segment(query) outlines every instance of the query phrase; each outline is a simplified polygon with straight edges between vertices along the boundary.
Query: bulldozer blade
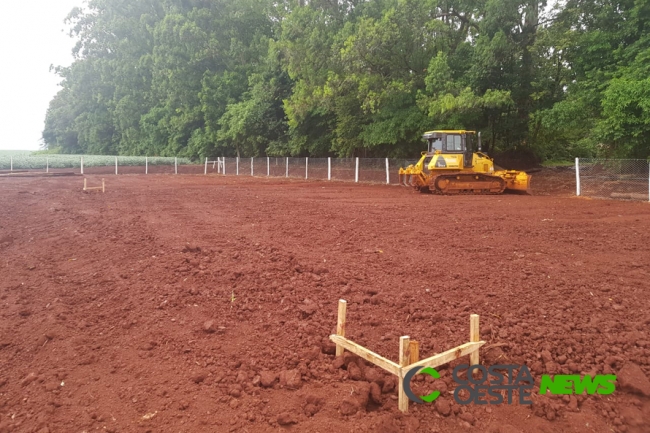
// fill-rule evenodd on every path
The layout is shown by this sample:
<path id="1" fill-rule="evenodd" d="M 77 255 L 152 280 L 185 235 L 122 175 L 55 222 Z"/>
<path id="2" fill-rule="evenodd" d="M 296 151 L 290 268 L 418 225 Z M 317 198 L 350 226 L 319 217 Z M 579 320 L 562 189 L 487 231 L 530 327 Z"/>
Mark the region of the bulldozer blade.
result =
<path id="1" fill-rule="evenodd" d="M 527 174 L 524 172 L 519 172 L 514 179 L 510 179 L 507 183 L 506 192 L 511 192 L 524 195 L 532 195 L 532 192 L 530 188 L 530 181 L 532 176 Z"/>

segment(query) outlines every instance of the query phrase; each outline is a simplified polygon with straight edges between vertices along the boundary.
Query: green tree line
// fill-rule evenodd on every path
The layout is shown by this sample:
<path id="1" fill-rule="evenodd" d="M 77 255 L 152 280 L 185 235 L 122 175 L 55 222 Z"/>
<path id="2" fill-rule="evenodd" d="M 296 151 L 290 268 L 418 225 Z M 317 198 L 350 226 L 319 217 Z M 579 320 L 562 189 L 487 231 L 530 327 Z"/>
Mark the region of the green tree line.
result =
<path id="1" fill-rule="evenodd" d="M 66 153 L 176 156 L 363 156 L 414 157 L 422 150 L 421 133 L 434 129 L 471 129 L 481 131 L 486 152 L 532 155 L 541 160 L 571 158 L 577 156 L 649 157 L 650 151 L 650 2 L 643 0 L 567 0 L 551 6 L 542 0 L 89 0 L 85 8 L 72 10 L 67 19 L 72 36 L 78 41 L 73 52 L 75 60 L 69 67 L 55 68 L 62 79 L 62 88 L 49 104 L 43 134 L 45 148 Z"/>

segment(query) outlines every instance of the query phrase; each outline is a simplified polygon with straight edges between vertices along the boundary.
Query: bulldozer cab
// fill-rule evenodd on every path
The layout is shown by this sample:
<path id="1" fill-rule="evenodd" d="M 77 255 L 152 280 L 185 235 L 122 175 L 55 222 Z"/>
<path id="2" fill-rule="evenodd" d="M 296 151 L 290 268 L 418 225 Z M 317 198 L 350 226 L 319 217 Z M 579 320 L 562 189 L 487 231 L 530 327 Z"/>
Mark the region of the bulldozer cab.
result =
<path id="1" fill-rule="evenodd" d="M 472 159 L 474 147 L 474 141 L 475 131 L 457 130 L 439 130 L 426 132 L 422 138 L 428 142 L 428 148 L 427 153 L 432 156 L 437 153 L 448 154 L 463 154 L 463 167 L 472 167 Z M 479 148 L 480 151 L 480 143 Z"/>

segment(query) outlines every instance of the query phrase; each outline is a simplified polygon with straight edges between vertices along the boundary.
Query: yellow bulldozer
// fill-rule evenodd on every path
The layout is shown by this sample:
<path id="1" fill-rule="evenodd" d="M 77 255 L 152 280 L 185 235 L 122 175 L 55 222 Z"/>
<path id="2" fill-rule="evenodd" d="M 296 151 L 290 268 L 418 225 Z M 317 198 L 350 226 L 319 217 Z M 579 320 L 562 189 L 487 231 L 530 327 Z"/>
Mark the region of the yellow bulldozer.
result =
<path id="1" fill-rule="evenodd" d="M 522 171 L 510 170 L 495 170 L 493 159 L 481 151 L 481 142 L 480 133 L 466 130 L 438 130 L 426 132 L 422 137 L 428 144 L 427 151 L 422 152 L 422 156 L 417 163 L 404 168 L 400 168 L 399 175 L 400 184 L 413 187 L 422 192 L 431 192 L 441 194 L 500 194 L 508 190 L 529 193 L 530 180 L 531 176 Z M 473 150 L 476 141 L 477 151 Z"/>

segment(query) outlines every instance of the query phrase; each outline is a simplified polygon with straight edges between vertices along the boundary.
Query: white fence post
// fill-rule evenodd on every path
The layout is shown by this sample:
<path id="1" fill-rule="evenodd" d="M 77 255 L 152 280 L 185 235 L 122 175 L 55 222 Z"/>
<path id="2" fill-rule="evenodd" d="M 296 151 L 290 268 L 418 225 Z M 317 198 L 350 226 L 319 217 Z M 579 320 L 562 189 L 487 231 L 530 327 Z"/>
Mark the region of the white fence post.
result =
<path id="1" fill-rule="evenodd" d="M 146 155 L 145 160 L 145 174 L 148 174 L 148 158 Z"/>
<path id="2" fill-rule="evenodd" d="M 174 166 L 175 170 L 175 174 L 178 174 L 178 170 L 177 157 L 175 157 L 175 168 Z"/>
<path id="3" fill-rule="evenodd" d="M 223 159 L 223 174 L 226 175 L 226 162 L 225 157 L 221 158 Z"/>
<path id="4" fill-rule="evenodd" d="M 271 158 L 267 157 L 267 177 L 271 176 L 270 175 L 270 159 Z"/>
<path id="5" fill-rule="evenodd" d="M 207 175 L 207 167 L 208 157 L 206 157 L 205 160 L 205 162 L 204 175 Z"/>
<path id="6" fill-rule="evenodd" d="M 46 173 L 49 173 L 49 157 L 46 157 Z"/>
<path id="7" fill-rule="evenodd" d="M 390 184 L 389 166 L 389 160 L 390 159 L 386 158 L 386 184 Z"/>
<path id="8" fill-rule="evenodd" d="M 575 160 L 576 181 L 576 196 L 580 196 L 581 194 L 580 182 L 579 163 L 579 158 L 576 157 Z"/>
<path id="9" fill-rule="evenodd" d="M 359 176 L 359 159 L 360 158 L 356 157 L 355 166 L 355 182 L 358 182 Z"/>
<path id="10" fill-rule="evenodd" d="M 238 177 L 239 173 L 239 157 L 236 157 L 236 174 Z"/>
<path id="11" fill-rule="evenodd" d="M 83 176 L 84 173 L 84 167 L 83 160 L 83 156 L 81 156 L 80 159 L 80 171 Z"/>
<path id="12" fill-rule="evenodd" d="M 289 159 L 287 156 L 286 161 L 286 166 L 285 177 L 287 177 L 288 179 L 289 169 Z"/>
<path id="13" fill-rule="evenodd" d="M 306 157 L 306 164 L 305 179 L 308 179 L 308 157 Z"/>
<path id="14" fill-rule="evenodd" d="M 331 157 L 328 157 L 328 181 L 331 180 Z"/>
<path id="15" fill-rule="evenodd" d="M 115 156 L 115 174 L 118 175 L 118 158 L 119 157 Z"/>
<path id="16" fill-rule="evenodd" d="M 254 157 L 251 157 L 251 176 L 254 176 Z"/>

